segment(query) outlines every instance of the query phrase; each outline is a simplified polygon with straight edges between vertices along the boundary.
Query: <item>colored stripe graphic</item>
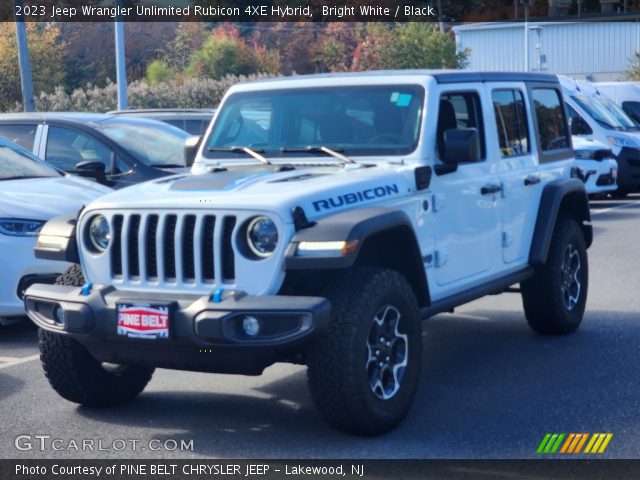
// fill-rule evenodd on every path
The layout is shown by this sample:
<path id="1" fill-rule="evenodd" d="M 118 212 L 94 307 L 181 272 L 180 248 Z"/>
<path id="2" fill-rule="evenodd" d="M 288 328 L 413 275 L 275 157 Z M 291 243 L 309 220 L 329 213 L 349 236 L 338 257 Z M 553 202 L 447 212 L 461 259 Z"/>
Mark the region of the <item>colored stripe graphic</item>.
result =
<path id="1" fill-rule="evenodd" d="M 537 449 L 537 454 L 553 454 L 557 453 L 566 454 L 578 454 L 582 453 L 589 454 L 603 454 L 613 437 L 613 433 L 571 433 L 567 434 L 561 433 L 546 433 L 543 438 Z"/>

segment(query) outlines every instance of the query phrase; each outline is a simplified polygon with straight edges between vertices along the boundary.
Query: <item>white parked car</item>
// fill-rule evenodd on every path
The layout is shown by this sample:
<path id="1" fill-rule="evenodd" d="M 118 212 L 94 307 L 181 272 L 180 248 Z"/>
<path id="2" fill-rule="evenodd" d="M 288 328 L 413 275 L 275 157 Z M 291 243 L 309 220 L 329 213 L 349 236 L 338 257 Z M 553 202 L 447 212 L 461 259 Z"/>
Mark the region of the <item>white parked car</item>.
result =
<path id="1" fill-rule="evenodd" d="M 600 142 L 578 136 L 573 136 L 572 140 L 576 161 L 576 165 L 580 171 L 580 176 L 585 184 L 585 189 L 589 195 L 597 195 L 615 191 L 617 188 L 617 177 L 618 165 L 612 151 L 605 145 Z"/>
<path id="2" fill-rule="evenodd" d="M 34 252 L 36 237 L 42 226 L 50 218 L 66 213 L 77 212 L 84 206 L 112 189 L 82 178 L 66 176 L 37 158 L 21 147 L 0 137 L 0 263 L 2 270 L 0 277 L 0 326 L 15 322 L 25 315 L 22 296 L 27 287 L 34 283 L 53 283 L 56 277 L 68 267 L 64 262 L 36 259 Z"/>

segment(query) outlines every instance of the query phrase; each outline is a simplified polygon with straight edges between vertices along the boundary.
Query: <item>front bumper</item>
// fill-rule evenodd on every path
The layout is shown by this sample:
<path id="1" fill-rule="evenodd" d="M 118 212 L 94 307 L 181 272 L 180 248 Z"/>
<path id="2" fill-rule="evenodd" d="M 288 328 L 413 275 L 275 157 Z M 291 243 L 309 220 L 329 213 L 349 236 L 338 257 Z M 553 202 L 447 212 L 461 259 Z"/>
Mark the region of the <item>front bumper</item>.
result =
<path id="1" fill-rule="evenodd" d="M 98 286 L 88 292 L 79 287 L 37 284 L 28 288 L 25 295 L 26 313 L 40 328 L 74 338 L 84 345 L 95 358 L 103 362 L 138 365 L 187 370 L 227 373 L 260 374 L 264 368 L 278 360 L 283 352 L 291 351 L 327 328 L 330 320 L 330 305 L 327 299 L 315 297 L 273 296 L 249 296 L 236 292 L 225 292 L 214 302 L 211 296 L 177 294 L 168 299 L 166 294 L 153 294 L 117 290 L 111 286 Z M 170 306 L 169 339 L 132 338 L 117 334 L 117 303 L 136 304 L 165 304 Z M 257 335 L 250 337 L 242 330 L 242 320 L 248 316 L 257 317 L 262 327 Z M 64 309 L 64 323 L 56 321 L 55 308 Z"/>
<path id="2" fill-rule="evenodd" d="M 31 280 L 39 278 L 43 280 L 39 283 L 49 283 L 57 276 L 68 268 L 69 264 L 64 262 L 36 259 L 33 252 L 36 241 L 35 237 L 14 237 L 0 234 L 0 265 L 2 265 L 2 273 L 0 277 L 0 317 L 5 318 L 23 316 L 25 315 L 23 299 L 21 295 L 24 288 Z"/>
<path id="3" fill-rule="evenodd" d="M 616 158 L 618 166 L 618 177 L 617 182 L 620 189 L 632 191 L 636 191 L 640 190 L 640 150 L 635 148 L 623 147 Z"/>
<path id="4" fill-rule="evenodd" d="M 615 191 L 617 188 L 618 166 L 616 161 L 612 159 L 605 159 L 601 160 L 580 160 L 576 162 L 582 171 L 584 176 L 585 188 L 589 195 Z"/>

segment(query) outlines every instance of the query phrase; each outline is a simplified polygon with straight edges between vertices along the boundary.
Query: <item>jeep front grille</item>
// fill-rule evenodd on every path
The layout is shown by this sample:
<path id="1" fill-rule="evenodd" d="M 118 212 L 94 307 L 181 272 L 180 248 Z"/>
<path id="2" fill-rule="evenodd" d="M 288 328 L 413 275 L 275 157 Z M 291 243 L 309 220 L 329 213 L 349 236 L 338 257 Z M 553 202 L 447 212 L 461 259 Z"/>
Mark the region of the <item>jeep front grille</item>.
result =
<path id="1" fill-rule="evenodd" d="M 113 239 L 110 250 L 111 260 L 111 277 L 115 280 L 126 283 L 133 282 L 137 283 L 172 284 L 178 283 L 211 284 L 232 283 L 235 278 L 235 255 L 232 243 L 233 239 L 233 231 L 237 222 L 235 216 L 186 213 L 161 213 L 139 214 L 119 213 L 112 216 L 111 220 Z"/>

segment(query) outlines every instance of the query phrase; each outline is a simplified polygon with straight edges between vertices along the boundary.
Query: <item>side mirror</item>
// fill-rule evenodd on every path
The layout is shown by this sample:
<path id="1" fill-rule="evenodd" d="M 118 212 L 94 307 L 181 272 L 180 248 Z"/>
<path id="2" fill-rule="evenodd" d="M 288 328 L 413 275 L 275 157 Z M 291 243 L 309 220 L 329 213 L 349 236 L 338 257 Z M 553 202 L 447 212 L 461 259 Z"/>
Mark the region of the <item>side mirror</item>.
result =
<path id="1" fill-rule="evenodd" d="M 185 141 L 184 153 L 185 159 L 185 165 L 188 167 L 192 166 L 195 160 L 196 155 L 203 137 L 201 136 L 189 136 Z"/>
<path id="2" fill-rule="evenodd" d="M 452 129 L 444 131 L 444 155 L 443 162 L 447 164 L 455 164 L 467 162 L 478 162 L 481 158 L 480 149 L 480 142 L 477 128 L 468 128 L 466 129 Z"/>
<path id="3" fill-rule="evenodd" d="M 92 178 L 96 180 L 99 184 L 107 185 L 107 180 L 105 170 L 105 166 L 102 162 L 98 161 L 90 160 L 92 161 L 85 161 L 79 162 L 76 166 L 76 171 L 79 176 L 87 178 Z"/>

